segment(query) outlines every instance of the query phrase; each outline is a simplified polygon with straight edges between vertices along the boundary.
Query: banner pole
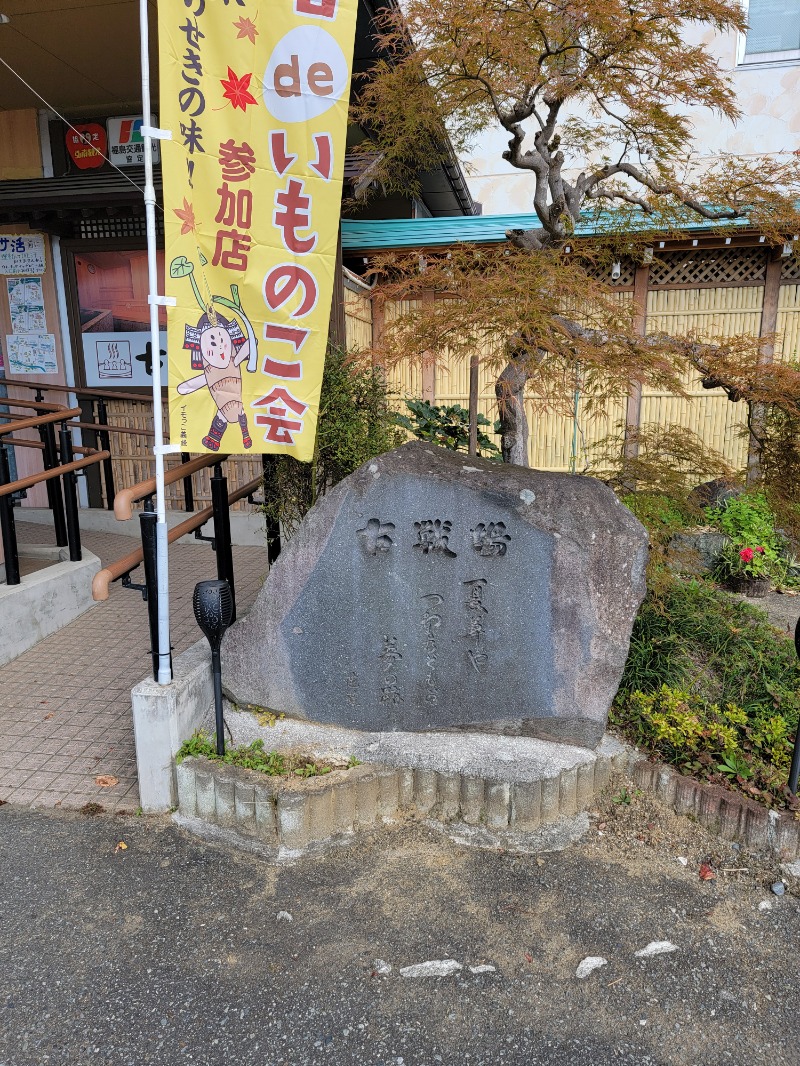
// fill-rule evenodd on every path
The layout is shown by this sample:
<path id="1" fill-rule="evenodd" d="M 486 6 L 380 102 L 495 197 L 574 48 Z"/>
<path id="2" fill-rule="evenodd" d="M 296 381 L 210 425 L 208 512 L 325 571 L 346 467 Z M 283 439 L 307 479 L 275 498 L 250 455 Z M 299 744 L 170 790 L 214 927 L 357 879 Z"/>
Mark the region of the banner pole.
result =
<path id="1" fill-rule="evenodd" d="M 162 412 L 162 385 L 158 312 L 159 305 L 155 211 L 156 201 L 153 178 L 149 52 L 148 0 L 140 0 L 140 30 L 145 181 L 144 198 L 146 217 L 152 370 L 153 414 L 156 496 L 156 551 L 158 590 L 157 647 L 157 682 L 165 686 L 172 681 L 169 624 L 168 546 L 165 507 L 163 419 Z"/>

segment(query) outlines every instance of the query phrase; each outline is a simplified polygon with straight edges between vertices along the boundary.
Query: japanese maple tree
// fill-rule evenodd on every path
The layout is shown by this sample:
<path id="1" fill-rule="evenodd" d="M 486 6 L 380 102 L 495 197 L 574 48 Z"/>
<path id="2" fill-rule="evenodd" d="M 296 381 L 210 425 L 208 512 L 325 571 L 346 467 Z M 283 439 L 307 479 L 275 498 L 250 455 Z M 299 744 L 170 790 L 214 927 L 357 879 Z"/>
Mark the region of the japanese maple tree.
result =
<path id="1" fill-rule="evenodd" d="M 639 337 L 632 309 L 598 279 L 598 266 L 628 255 L 636 259 L 655 234 L 667 235 L 700 218 L 722 229 L 746 222 L 774 244 L 799 230 L 794 200 L 800 189 L 800 169 L 796 157 L 725 157 L 698 162 L 692 139 L 691 108 L 706 107 L 727 121 L 740 116 L 733 89 L 702 40 L 703 34 L 746 30 L 746 19 L 736 0 L 406 0 L 385 10 L 380 31 L 384 54 L 361 88 L 354 118 L 369 132 L 381 158 L 374 173 L 387 189 L 413 189 L 417 174 L 447 156 L 445 129 L 457 151 L 464 152 L 480 135 L 499 126 L 509 135 L 503 159 L 530 176 L 535 228 L 509 231 L 505 249 L 456 247 L 444 255 L 426 255 L 421 274 L 419 255 L 380 258 L 375 264 L 386 295 L 411 297 L 432 286 L 456 299 L 424 304 L 395 323 L 388 337 L 396 357 L 448 347 L 458 354 L 493 348 L 498 367 L 508 363 L 498 383 L 505 460 L 527 465 L 527 426 L 522 399 L 526 387 L 548 404 L 565 395 L 579 364 L 584 388 L 599 401 L 615 392 L 622 396 L 635 380 L 682 392 L 688 365 L 753 405 L 780 400 L 797 408 L 800 379 L 791 368 L 764 367 L 764 338 L 740 337 L 709 344 L 691 338 Z M 590 241 L 574 239 L 576 224 L 594 219 L 596 236 Z"/>

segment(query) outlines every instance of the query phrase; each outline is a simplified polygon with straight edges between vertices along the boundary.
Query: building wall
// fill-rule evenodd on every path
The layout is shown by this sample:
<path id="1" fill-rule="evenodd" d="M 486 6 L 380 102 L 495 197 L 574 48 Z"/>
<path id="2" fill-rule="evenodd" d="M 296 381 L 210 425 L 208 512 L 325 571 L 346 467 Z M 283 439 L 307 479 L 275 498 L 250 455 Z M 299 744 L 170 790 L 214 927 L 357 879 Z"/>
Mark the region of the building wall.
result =
<path id="1" fill-rule="evenodd" d="M 693 44 L 702 41 L 717 61 L 720 71 L 729 77 L 742 115 L 736 123 L 721 118 L 707 109 L 697 107 L 685 108 L 693 124 L 694 143 L 691 147 L 699 162 L 712 160 L 721 153 L 737 155 L 788 154 L 800 150 L 800 59 L 796 58 L 759 62 L 757 56 L 745 57 L 743 43 L 738 33 L 717 34 L 712 31 L 702 33 L 689 29 L 685 38 Z M 508 134 L 499 127 L 483 134 L 467 160 L 468 183 L 473 197 L 483 204 L 483 214 L 502 214 L 532 211 L 533 175 L 513 168 L 501 158 L 508 145 Z"/>

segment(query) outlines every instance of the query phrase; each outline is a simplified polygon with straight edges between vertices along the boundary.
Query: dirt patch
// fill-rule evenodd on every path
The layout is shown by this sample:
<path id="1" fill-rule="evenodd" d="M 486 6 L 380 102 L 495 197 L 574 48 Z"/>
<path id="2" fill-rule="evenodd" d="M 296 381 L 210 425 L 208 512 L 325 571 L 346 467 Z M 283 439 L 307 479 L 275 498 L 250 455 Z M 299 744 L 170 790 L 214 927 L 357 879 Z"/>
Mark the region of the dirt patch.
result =
<path id="1" fill-rule="evenodd" d="M 624 780 L 607 791 L 591 813 L 592 827 L 582 845 L 588 855 L 603 855 L 606 859 L 625 866 L 633 876 L 641 876 L 643 869 L 672 875 L 680 871 L 690 871 L 700 881 L 700 866 L 709 866 L 717 883 L 738 883 L 751 880 L 766 888 L 775 881 L 780 869 L 777 859 L 772 863 L 747 851 L 744 846 L 717 836 L 689 817 L 677 814 L 657 797 L 641 790 L 631 780 Z"/>

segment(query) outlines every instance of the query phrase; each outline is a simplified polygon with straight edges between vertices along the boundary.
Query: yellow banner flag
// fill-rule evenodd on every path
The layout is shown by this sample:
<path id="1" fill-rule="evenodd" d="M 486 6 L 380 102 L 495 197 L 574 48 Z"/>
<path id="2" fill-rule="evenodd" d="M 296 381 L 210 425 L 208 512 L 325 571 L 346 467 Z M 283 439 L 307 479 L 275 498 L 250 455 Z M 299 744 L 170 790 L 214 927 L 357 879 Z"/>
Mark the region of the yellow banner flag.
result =
<path id="1" fill-rule="evenodd" d="M 161 127 L 172 131 L 172 140 L 162 142 L 165 217 L 166 293 L 178 302 L 168 310 L 168 369 L 171 439 L 187 452 L 275 452 L 309 461 L 313 454 L 335 266 L 357 0 L 159 0 Z"/>

